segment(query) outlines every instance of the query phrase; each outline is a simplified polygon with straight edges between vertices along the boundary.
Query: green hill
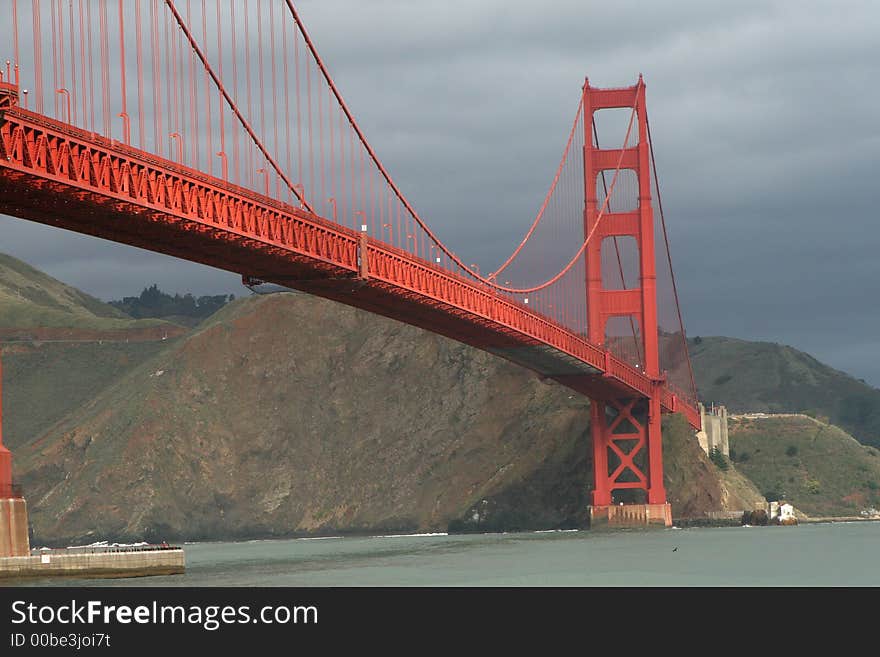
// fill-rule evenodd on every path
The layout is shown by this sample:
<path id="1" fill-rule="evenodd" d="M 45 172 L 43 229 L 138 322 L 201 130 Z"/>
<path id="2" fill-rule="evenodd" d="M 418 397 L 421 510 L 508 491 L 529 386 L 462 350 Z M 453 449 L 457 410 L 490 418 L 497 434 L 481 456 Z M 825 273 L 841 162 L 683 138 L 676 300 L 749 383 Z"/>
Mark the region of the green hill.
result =
<path id="1" fill-rule="evenodd" d="M 785 499 L 810 516 L 854 516 L 866 508 L 880 508 L 880 450 L 861 444 L 839 428 L 803 415 L 785 416 L 741 416 L 731 419 L 729 426 L 731 456 L 739 470 L 752 480 L 768 499 Z"/>
<path id="2" fill-rule="evenodd" d="M 115 330 L 158 326 L 166 323 L 156 320 L 135 320 L 112 306 L 59 281 L 21 261 L 8 255 L 0 253 L 0 329 L 58 328 L 98 330 Z"/>
<path id="3" fill-rule="evenodd" d="M 135 320 L 112 306 L 59 281 L 11 256 L 0 254 L 0 340 L 3 344 L 4 376 L 8 385 L 4 386 L 4 440 L 14 451 L 30 442 L 67 413 L 86 403 L 123 374 L 185 331 L 182 327 L 155 319 Z"/>
<path id="4" fill-rule="evenodd" d="M 862 443 L 880 447 L 880 391 L 845 373 L 831 368 L 805 353 L 787 346 L 765 342 L 754 342 L 724 337 L 703 337 L 689 339 L 689 348 L 700 397 L 706 401 L 724 404 L 732 412 L 803 413 L 824 419 L 844 429 Z"/>

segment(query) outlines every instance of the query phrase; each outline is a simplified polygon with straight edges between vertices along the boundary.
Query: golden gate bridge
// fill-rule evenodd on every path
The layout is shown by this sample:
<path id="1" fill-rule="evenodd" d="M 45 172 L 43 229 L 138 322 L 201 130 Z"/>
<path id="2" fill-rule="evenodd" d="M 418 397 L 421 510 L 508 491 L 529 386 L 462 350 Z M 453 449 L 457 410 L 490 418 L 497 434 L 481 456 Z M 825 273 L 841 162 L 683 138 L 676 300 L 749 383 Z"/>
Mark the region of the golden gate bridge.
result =
<path id="1" fill-rule="evenodd" d="M 359 127 L 291 0 L 106 0 L 12 0 L 4 6 L 4 45 L 11 55 L 0 75 L 0 213 L 240 273 L 245 283 L 268 282 L 318 295 L 442 334 L 520 364 L 591 399 L 593 469 L 592 514 L 600 522 L 634 510 L 616 508 L 612 494 L 619 490 L 649 522 L 672 522 L 663 482 L 661 412 L 680 412 L 699 429 L 696 392 L 675 285 L 648 119 L 644 79 L 624 88 L 599 89 L 586 80 L 572 97 L 573 121 L 556 171 L 548 172 L 549 188 L 531 220 L 524 209 L 523 237 L 512 253 L 489 273 L 463 261 L 407 199 Z M 12 495 L 11 457 L 0 441 L 0 497 Z M 601 135 L 602 116 L 623 112 L 618 131 Z"/>

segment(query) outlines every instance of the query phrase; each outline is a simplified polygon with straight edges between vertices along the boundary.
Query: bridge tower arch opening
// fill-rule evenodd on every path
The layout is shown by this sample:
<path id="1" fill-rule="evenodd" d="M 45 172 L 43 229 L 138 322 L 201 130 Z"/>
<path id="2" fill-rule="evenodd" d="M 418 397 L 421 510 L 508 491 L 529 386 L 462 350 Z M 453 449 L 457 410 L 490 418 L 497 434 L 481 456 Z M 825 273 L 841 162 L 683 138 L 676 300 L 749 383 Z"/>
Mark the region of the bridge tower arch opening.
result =
<path id="1" fill-rule="evenodd" d="M 639 367 L 653 383 L 652 393 L 647 398 L 621 394 L 591 399 L 591 427 L 594 475 L 590 512 L 591 526 L 645 524 L 671 525 L 671 508 L 667 502 L 663 476 L 661 430 L 661 391 L 665 381 L 660 371 L 658 335 L 654 225 L 647 116 L 645 109 L 645 85 L 641 76 L 633 87 L 603 89 L 592 87 L 586 80 L 583 89 L 584 125 L 584 235 L 593 235 L 585 250 L 586 287 L 589 341 L 609 348 L 607 331 L 609 322 L 631 319 L 641 329 L 633 335 L 638 344 Z M 603 281 L 602 244 L 609 238 L 634 240 L 638 253 L 638 287 L 606 287 L 607 275 Z M 635 208 L 616 213 L 608 206 L 601 214 L 599 176 L 619 161 L 621 169 L 633 172 L 637 183 L 638 202 Z M 604 149 L 593 143 L 593 115 L 601 109 L 628 108 L 635 112 L 633 134 L 622 149 Z"/>

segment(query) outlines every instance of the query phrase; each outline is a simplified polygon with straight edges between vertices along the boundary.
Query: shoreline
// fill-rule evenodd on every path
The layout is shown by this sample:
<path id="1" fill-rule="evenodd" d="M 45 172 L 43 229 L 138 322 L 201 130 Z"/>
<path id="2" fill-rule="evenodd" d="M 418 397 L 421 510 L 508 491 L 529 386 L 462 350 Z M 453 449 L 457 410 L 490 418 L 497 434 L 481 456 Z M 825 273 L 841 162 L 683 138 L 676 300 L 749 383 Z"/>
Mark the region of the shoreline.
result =
<path id="1" fill-rule="evenodd" d="M 231 536 L 227 537 L 199 538 L 179 541 L 182 546 L 218 543 L 254 543 L 297 540 L 312 541 L 335 539 L 402 538 L 480 535 L 507 534 L 547 534 L 554 533 L 587 532 L 591 531 L 589 527 L 566 528 L 552 529 L 534 529 L 484 532 L 448 532 L 380 533 L 348 533 L 344 532 L 328 534 L 250 537 Z M 691 517 L 673 518 L 673 526 L 666 529 L 677 528 L 706 528 L 742 526 L 741 515 L 734 517 Z M 809 524 L 880 521 L 880 516 L 871 517 L 853 516 L 830 516 L 826 517 L 798 517 L 798 523 Z M 50 548 L 56 550 L 71 548 Z M 36 552 L 40 548 L 36 548 L 31 551 Z"/>
<path id="2" fill-rule="evenodd" d="M 814 517 L 798 518 L 799 522 L 808 523 L 824 523 L 847 522 L 865 522 L 880 521 L 880 516 L 867 517 L 861 516 L 831 516 L 827 517 Z"/>

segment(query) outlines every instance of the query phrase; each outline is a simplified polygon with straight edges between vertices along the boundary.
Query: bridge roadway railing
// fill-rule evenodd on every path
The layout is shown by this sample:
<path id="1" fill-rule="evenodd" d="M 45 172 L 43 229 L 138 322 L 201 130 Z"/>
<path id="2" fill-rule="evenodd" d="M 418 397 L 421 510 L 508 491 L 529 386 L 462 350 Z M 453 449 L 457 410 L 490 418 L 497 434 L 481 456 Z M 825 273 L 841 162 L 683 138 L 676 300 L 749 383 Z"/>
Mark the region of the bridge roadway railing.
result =
<path id="1" fill-rule="evenodd" d="M 0 111 L 0 171 L 4 168 L 137 205 L 172 217 L 234 234 L 273 248 L 304 256 L 327 269 L 356 276 L 362 272 L 360 261 L 364 244 L 368 277 L 433 299 L 510 330 L 535 344 L 544 343 L 582 361 L 641 396 L 650 397 L 656 385 L 661 385 L 661 403 L 665 410 L 684 413 L 691 425 L 700 425 L 695 403 L 672 391 L 666 382 L 655 382 L 622 360 L 520 302 L 500 295 L 493 289 L 442 268 L 398 248 L 282 202 L 74 126 L 17 107 Z"/>

